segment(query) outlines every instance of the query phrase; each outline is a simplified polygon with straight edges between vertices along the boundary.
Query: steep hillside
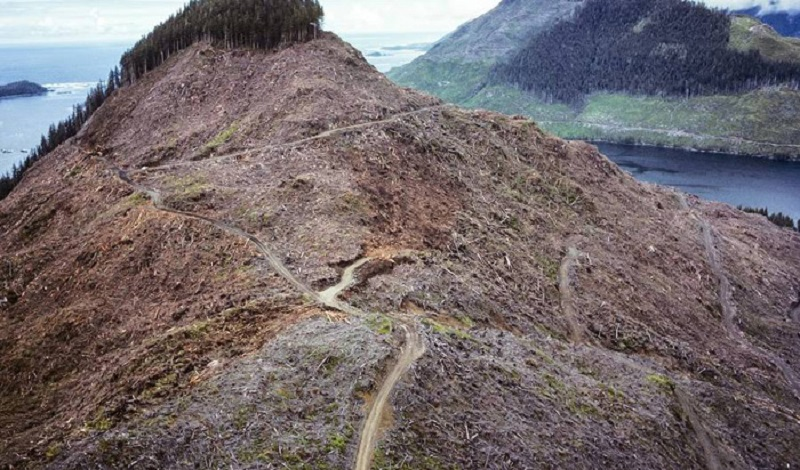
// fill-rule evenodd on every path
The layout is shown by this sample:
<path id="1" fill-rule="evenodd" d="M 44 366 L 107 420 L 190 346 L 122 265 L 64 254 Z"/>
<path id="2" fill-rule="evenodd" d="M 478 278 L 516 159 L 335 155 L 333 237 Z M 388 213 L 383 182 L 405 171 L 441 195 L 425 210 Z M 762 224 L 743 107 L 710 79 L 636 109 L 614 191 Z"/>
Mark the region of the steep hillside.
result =
<path id="1" fill-rule="evenodd" d="M 800 38 L 786 37 L 782 36 L 771 27 L 755 18 L 743 15 L 735 15 L 731 20 L 730 46 L 738 50 L 745 52 L 754 50 L 759 52 L 765 58 L 774 61 L 780 61 L 800 63 Z"/>
<path id="2" fill-rule="evenodd" d="M 583 0 L 504 0 L 490 12 L 464 25 L 438 42 L 430 51 L 410 64 L 390 71 L 389 77 L 401 84 L 432 93 L 448 101 L 457 102 L 470 96 L 480 89 L 490 69 L 496 62 L 512 53 L 527 39 L 549 29 L 559 21 L 570 16 L 576 8 L 583 4 Z"/>
<path id="3" fill-rule="evenodd" d="M 796 83 L 800 74 L 800 43 L 781 36 L 751 17 L 731 17 L 679 0 L 615 0 L 611 2 L 593 1 L 578 9 L 578 13 L 519 42 L 513 50 L 495 58 L 495 65 L 469 69 L 466 75 L 450 81 L 444 62 L 439 68 L 420 66 L 438 60 L 434 55 L 423 56 L 414 63 L 391 72 L 388 76 L 401 84 L 427 91 L 457 104 L 531 116 L 544 127 L 564 137 L 671 146 L 793 159 L 800 158 L 794 115 L 798 115 Z M 491 37 L 475 34 L 472 39 L 491 43 Z M 774 109 L 791 118 L 774 120 Z M 496 14 L 490 11 L 482 21 L 490 21 Z"/>
<path id="4" fill-rule="evenodd" d="M 0 397 L 0 466 L 19 468 L 287 468 L 301 469 L 582 468 L 784 468 L 800 459 L 800 317 L 800 235 L 774 226 L 761 217 L 636 182 L 587 144 L 561 142 L 525 119 L 446 106 L 436 99 L 392 85 L 349 46 L 330 34 L 280 51 L 222 50 L 197 43 L 131 84 L 113 93 L 77 136 L 37 162 L 0 207 Z"/>

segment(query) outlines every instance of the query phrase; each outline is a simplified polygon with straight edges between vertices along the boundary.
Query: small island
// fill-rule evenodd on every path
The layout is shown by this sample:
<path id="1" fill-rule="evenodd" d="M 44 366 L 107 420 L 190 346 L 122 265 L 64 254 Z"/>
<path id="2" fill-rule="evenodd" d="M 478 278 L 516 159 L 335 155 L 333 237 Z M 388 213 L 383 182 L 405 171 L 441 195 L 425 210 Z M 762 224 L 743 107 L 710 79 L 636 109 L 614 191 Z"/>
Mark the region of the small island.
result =
<path id="1" fill-rule="evenodd" d="M 7 84 L 8 85 L 0 85 L 0 99 L 9 97 L 32 96 L 46 94 L 48 90 L 40 85 L 29 81 L 20 81 Z"/>

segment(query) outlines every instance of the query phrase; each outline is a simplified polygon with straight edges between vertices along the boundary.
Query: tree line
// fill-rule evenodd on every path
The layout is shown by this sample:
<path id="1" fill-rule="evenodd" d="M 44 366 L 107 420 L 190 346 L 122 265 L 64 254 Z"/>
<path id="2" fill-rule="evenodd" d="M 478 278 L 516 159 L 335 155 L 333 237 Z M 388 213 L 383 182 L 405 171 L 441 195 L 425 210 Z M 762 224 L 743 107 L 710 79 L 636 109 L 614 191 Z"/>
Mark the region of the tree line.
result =
<path id="1" fill-rule="evenodd" d="M 317 0 L 193 0 L 139 41 L 121 57 L 121 67 L 115 67 L 109 74 L 108 79 L 90 90 L 84 104 L 76 106 L 68 118 L 51 126 L 38 145 L 25 159 L 14 165 L 10 172 L 0 177 L 0 201 L 9 195 L 22 179 L 26 171 L 40 159 L 77 134 L 98 108 L 118 89 L 131 84 L 148 72 L 159 66 L 172 55 L 198 42 L 205 41 L 222 48 L 234 48 L 273 49 L 281 46 L 314 39 L 323 16 L 323 11 Z"/>
<path id="2" fill-rule="evenodd" d="M 780 212 L 776 213 L 770 213 L 768 208 L 755 208 L 740 205 L 736 208 L 745 212 L 750 213 L 759 214 L 765 217 L 774 224 L 780 227 L 793 229 L 800 232 L 800 218 L 795 225 L 795 221 L 791 217 Z"/>
<path id="3" fill-rule="evenodd" d="M 121 61 L 124 81 L 130 83 L 162 63 L 172 55 L 197 42 L 206 41 L 219 47 L 232 48 L 243 47 L 257 49 L 272 49 L 285 44 L 305 41 L 313 38 L 323 15 L 323 9 L 316 0 L 192 0 L 182 9 L 143 38 L 129 51 L 124 54 Z"/>
<path id="4" fill-rule="evenodd" d="M 800 84 L 800 64 L 767 60 L 756 51 L 741 52 L 729 48 L 731 20 L 724 12 L 710 9 L 698 3 L 682 0 L 588 0 L 573 17 L 557 24 L 552 29 L 530 39 L 528 43 L 507 61 L 494 67 L 491 81 L 515 84 L 524 89 L 538 93 L 544 98 L 579 104 L 587 94 L 597 91 L 616 91 L 652 95 L 690 96 L 747 91 L 767 85 L 785 84 L 796 87 Z"/>
<path id="5" fill-rule="evenodd" d="M 93 114 L 99 109 L 108 97 L 121 86 L 121 76 L 118 66 L 110 72 L 107 82 L 101 81 L 89 91 L 84 104 L 74 106 L 71 115 L 64 120 L 49 127 L 48 132 L 41 137 L 40 142 L 24 160 L 14 164 L 10 172 L 0 177 L 0 201 L 9 195 L 22 179 L 26 171 L 35 163 L 70 138 L 76 135 Z"/>

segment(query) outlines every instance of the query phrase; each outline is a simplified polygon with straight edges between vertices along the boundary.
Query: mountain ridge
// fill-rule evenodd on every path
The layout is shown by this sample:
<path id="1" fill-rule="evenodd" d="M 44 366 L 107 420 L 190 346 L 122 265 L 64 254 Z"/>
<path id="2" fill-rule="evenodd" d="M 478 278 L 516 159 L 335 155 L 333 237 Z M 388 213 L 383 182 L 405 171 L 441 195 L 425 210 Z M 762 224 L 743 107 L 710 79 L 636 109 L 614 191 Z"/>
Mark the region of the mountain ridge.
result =
<path id="1" fill-rule="evenodd" d="M 777 10 L 764 10 L 759 6 L 747 9 L 733 10 L 734 13 L 755 17 L 774 28 L 778 32 L 784 36 L 800 37 L 800 11 L 796 9 L 783 11 Z"/>
<path id="2" fill-rule="evenodd" d="M 738 210 L 636 182 L 589 145 L 551 137 L 527 119 L 447 106 L 436 98 L 394 86 L 350 46 L 328 34 L 278 51 L 228 50 L 196 43 L 110 96 L 76 135 L 34 164 L 0 207 L 0 296 L 8 299 L 0 310 L 0 427 L 0 465 L 36 468 L 234 466 L 308 468 L 404 468 L 614 467 L 641 468 L 778 467 L 797 460 L 800 406 L 793 381 L 800 326 L 789 321 L 798 293 L 800 235 Z"/>

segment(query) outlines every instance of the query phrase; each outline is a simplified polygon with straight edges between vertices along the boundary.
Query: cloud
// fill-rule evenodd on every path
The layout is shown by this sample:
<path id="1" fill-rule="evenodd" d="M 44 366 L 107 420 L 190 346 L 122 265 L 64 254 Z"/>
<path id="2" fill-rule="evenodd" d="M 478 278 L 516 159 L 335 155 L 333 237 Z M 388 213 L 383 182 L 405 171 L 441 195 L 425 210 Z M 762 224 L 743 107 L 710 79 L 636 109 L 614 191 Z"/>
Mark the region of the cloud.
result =
<path id="1" fill-rule="evenodd" d="M 186 0 L 40 0 L 0 0 L 0 44 L 84 42 L 125 42 L 137 39 L 184 5 Z M 408 0 L 320 0 L 326 12 L 326 29 L 343 34 L 366 32 L 449 32 L 461 24 L 488 11 L 497 4 L 499 0 Z"/>
<path id="2" fill-rule="evenodd" d="M 500 0 L 471 0 L 467 2 L 458 0 L 320 0 L 326 12 L 325 28 L 329 30 L 341 33 L 411 32 L 438 32 L 445 33 L 454 30 L 461 24 L 485 13 L 497 5 Z"/>
<path id="3" fill-rule="evenodd" d="M 140 37 L 180 8 L 187 0 L 0 0 L 0 44 L 103 42 L 130 42 Z M 368 33 L 428 32 L 445 33 L 453 31 L 461 24 L 485 13 L 498 4 L 500 0 L 320 0 L 326 12 L 325 28 L 341 34 Z M 723 8 L 745 8 L 758 5 L 766 9 L 800 10 L 800 0 L 704 0 L 707 5 Z"/>
<path id="4" fill-rule="evenodd" d="M 749 8 L 757 6 L 761 7 L 764 11 L 796 11 L 800 10 L 800 0 L 703 0 L 703 2 L 709 6 L 720 8 L 735 9 L 740 9 Z"/>
<path id="5" fill-rule="evenodd" d="M 702 0 L 707 5 L 713 7 L 734 9 L 749 8 L 757 6 L 766 11 L 796 11 L 800 10 L 800 0 Z"/>
<path id="6" fill-rule="evenodd" d="M 128 42 L 139 38 L 184 5 L 184 0 L 124 0 L 112 2 L 96 0 L 0 0 L 0 44 L 56 43 L 105 42 Z"/>

